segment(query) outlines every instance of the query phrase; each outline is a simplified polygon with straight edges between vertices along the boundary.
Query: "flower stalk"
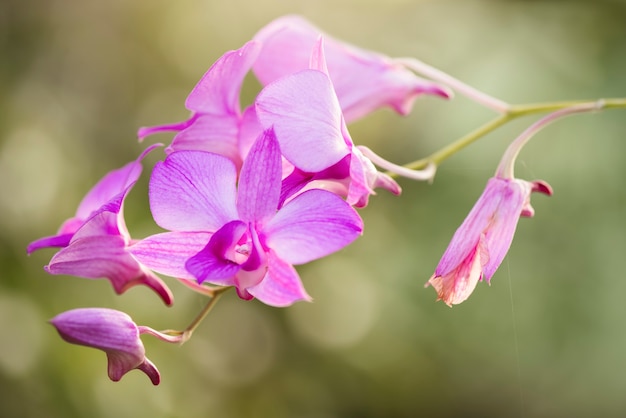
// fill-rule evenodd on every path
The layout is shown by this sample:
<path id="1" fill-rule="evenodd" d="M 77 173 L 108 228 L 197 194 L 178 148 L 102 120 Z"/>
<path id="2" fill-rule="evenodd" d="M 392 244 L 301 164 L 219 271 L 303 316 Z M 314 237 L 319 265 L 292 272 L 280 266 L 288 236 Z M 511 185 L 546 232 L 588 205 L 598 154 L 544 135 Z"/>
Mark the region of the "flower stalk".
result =
<path id="1" fill-rule="evenodd" d="M 440 149 L 428 156 L 403 165 L 403 167 L 412 170 L 422 170 L 430 164 L 438 166 L 444 161 L 461 150 L 507 123 L 519 118 L 530 115 L 549 112 L 564 111 L 564 115 L 584 112 L 623 108 L 626 108 L 626 98 L 615 98 L 613 99 L 600 99 L 593 101 L 566 101 L 516 105 L 511 106 L 507 112 L 496 117 L 450 144 Z M 389 169 L 385 174 L 394 178 L 399 175 Z M 561 118 L 558 114 L 555 119 Z"/>
<path id="2" fill-rule="evenodd" d="M 580 104 L 558 110 L 540 119 L 529 127 L 509 145 L 496 171 L 497 176 L 505 178 L 514 178 L 514 163 L 518 154 L 521 150 L 534 135 L 551 123 L 563 117 L 577 113 L 602 110 L 605 106 L 605 101 L 601 99 L 595 102 Z"/>
<path id="3" fill-rule="evenodd" d="M 203 308 L 187 327 L 183 330 L 172 330 L 156 331 L 147 327 L 140 327 L 140 332 L 152 335 L 163 341 L 182 345 L 190 339 L 193 333 L 211 311 L 223 293 L 224 293 L 233 287 L 217 287 L 210 290 L 212 294 Z"/>

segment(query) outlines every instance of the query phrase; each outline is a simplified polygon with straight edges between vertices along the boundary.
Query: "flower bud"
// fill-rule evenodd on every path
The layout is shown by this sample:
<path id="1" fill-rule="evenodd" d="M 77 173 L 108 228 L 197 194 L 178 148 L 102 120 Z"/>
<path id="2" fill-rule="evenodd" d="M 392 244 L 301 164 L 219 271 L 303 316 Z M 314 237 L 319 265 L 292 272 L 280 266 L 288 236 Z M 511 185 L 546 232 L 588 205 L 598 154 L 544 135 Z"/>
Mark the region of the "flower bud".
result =
<path id="1" fill-rule="evenodd" d="M 102 350 L 107 354 L 108 362 L 108 373 L 110 380 L 119 381 L 124 374 L 133 369 L 138 369 L 144 372 L 150 379 L 154 385 L 158 385 L 160 381 L 160 375 L 154 364 L 145 357 L 145 350 L 142 342 L 139 337 L 140 332 L 137 326 L 127 314 L 115 310 L 103 308 L 84 308 L 67 311 L 56 316 L 50 322 L 57 330 L 62 338 L 69 343 L 87 346 Z"/>

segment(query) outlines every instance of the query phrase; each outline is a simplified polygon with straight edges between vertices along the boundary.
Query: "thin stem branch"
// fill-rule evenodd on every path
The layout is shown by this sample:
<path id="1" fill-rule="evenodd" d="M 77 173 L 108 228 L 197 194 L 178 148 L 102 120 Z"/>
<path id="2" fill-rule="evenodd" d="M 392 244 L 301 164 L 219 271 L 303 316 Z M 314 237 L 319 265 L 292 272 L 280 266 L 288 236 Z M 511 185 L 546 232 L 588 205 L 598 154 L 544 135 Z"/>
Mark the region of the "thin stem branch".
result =
<path id="1" fill-rule="evenodd" d="M 603 109 L 618 108 L 622 108 L 626 107 L 626 98 L 615 98 L 611 99 L 585 100 L 552 102 L 518 105 L 511 106 L 510 113 L 515 117 L 519 117 L 532 114 L 550 112 L 566 108 L 592 103 L 596 103 L 600 101 L 604 102 Z"/>
<path id="2" fill-rule="evenodd" d="M 464 148 L 497 128 L 503 125 L 511 120 L 511 116 L 507 115 L 500 115 L 459 139 L 427 157 L 405 165 L 409 169 L 415 170 L 422 169 L 430 164 L 434 164 L 438 166 L 441 162 L 445 160 L 463 148 Z M 385 173 L 392 176 L 394 173 Z"/>
<path id="3" fill-rule="evenodd" d="M 514 164 L 518 154 L 530 139 L 539 131 L 551 123 L 563 117 L 577 113 L 603 110 L 606 104 L 604 100 L 598 100 L 597 102 L 587 103 L 583 103 L 561 109 L 551 113 L 537 121 L 520 134 L 509 146 L 505 152 L 496 171 L 496 176 L 502 178 L 508 178 L 512 179 L 514 176 Z"/>
<path id="4" fill-rule="evenodd" d="M 167 330 L 159 332 L 158 333 L 169 337 L 164 338 L 146 330 L 146 332 L 156 336 L 165 341 L 183 344 L 190 339 L 194 331 L 207 316 L 217 302 L 222 294 L 232 288 L 230 287 L 222 287 L 213 289 L 212 294 L 204 307 L 188 326 L 185 330 L 181 331 L 177 330 Z"/>
<path id="5" fill-rule="evenodd" d="M 601 109 L 607 109 L 626 108 L 626 98 L 614 98 L 612 99 L 602 99 L 591 101 L 570 101 L 550 102 L 533 104 L 515 105 L 511 106 L 507 112 L 489 121 L 478 128 L 432 154 L 426 157 L 404 165 L 404 167 L 414 170 L 422 169 L 432 163 L 438 165 L 445 160 L 459 151 L 503 125 L 513 120 L 524 116 L 541 113 L 552 112 L 571 108 L 586 107 L 597 108 L 599 103 L 602 103 Z M 398 176 L 388 171 L 386 174 L 393 177 Z"/>
<path id="6" fill-rule="evenodd" d="M 218 291 L 223 288 L 220 286 L 210 286 L 202 284 L 198 284 L 196 280 L 183 279 L 179 279 L 179 283 L 183 284 L 188 288 L 196 292 L 209 297 L 213 297 L 216 291 Z"/>

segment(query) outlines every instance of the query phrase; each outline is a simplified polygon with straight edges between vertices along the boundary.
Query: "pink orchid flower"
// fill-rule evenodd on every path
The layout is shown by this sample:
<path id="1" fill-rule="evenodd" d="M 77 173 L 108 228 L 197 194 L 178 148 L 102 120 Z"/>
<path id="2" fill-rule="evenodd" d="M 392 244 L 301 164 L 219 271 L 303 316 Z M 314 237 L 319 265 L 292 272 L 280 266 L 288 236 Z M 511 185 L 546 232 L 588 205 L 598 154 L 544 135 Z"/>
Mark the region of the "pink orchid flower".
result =
<path id="1" fill-rule="evenodd" d="M 236 186 L 237 172 L 232 162 L 219 155 L 196 151 L 181 151 L 170 154 L 165 161 L 155 166 L 150 183 L 150 204 L 153 216 L 158 225 L 173 232 L 158 234 L 134 244 L 130 250 L 137 259 L 155 271 L 183 279 L 190 279 L 222 286 L 235 286 L 241 299 L 255 298 L 271 306 L 287 306 L 297 301 L 310 300 L 293 265 L 306 263 L 325 256 L 340 249 L 354 241 L 362 233 L 362 221 L 354 209 L 335 194 L 322 190 L 311 190 L 297 196 L 279 209 L 282 169 L 280 149 L 273 130 L 269 129 L 262 133 L 252 147 L 244 163 Z"/>
<path id="2" fill-rule="evenodd" d="M 101 308 L 84 308 L 67 311 L 58 315 L 50 321 L 64 340 L 70 343 L 100 349 L 106 353 L 108 360 L 108 376 L 113 381 L 118 381 L 128 372 L 134 369 L 138 369 L 145 373 L 155 386 L 160 383 L 160 374 L 154 364 L 146 358 L 144 346 L 139 337 L 145 331 L 142 327 L 138 327 L 127 314 L 116 310 Z"/>
<path id="3" fill-rule="evenodd" d="M 123 213 L 123 201 L 139 177 L 142 170 L 141 161 L 146 154 L 156 147 L 152 146 L 142 153 L 137 160 L 108 174 L 88 193 L 79 206 L 76 216 L 65 222 L 58 236 L 44 238 L 31 243 L 28 248 L 29 253 L 38 249 L 51 246 L 65 246 L 54 255 L 45 269 L 48 273 L 57 275 L 64 274 L 93 279 L 107 278 L 110 282 L 118 295 L 137 285 L 145 285 L 155 291 L 168 306 L 173 303 L 172 293 L 162 280 L 142 265 L 126 250 L 132 241 L 125 224 Z"/>
<path id="4" fill-rule="evenodd" d="M 288 15 L 275 20 L 263 28 L 253 38 L 262 43 L 262 50 L 253 65 L 253 71 L 263 85 L 267 85 L 281 78 L 308 68 L 310 53 L 321 35 L 326 39 L 326 53 L 328 64 L 328 72 L 336 91 L 340 105 L 347 123 L 354 121 L 383 106 L 389 106 L 402 115 L 410 113 L 415 99 L 422 94 L 429 94 L 449 98 L 452 93 L 446 88 L 420 78 L 388 57 L 371 51 L 364 50 L 332 38 L 300 16 Z"/>
<path id="5" fill-rule="evenodd" d="M 531 192 L 540 192 L 548 195 L 552 195 L 552 190 L 548 184 L 542 181 L 530 182 L 512 178 L 504 178 L 496 176 L 488 181 L 486 188 L 465 220 L 455 233 L 448 247 L 442 257 L 432 277 L 427 282 L 426 286 L 432 285 L 437 292 L 438 298 L 450 306 L 461 303 L 469 297 L 480 280 L 489 281 L 501 263 L 510 247 L 520 216 L 532 217 L 535 213 L 530 203 Z"/>
<path id="6" fill-rule="evenodd" d="M 252 109 L 241 112 L 239 99 L 241 87 L 245 76 L 249 71 L 260 50 L 260 43 L 251 40 L 240 49 L 227 52 L 211 66 L 187 97 L 185 107 L 193 113 L 188 120 L 179 123 L 140 128 L 138 132 L 139 140 L 156 133 L 168 131 L 178 132 L 166 152 L 172 152 L 182 150 L 199 150 L 213 152 L 227 157 L 240 167 L 245 156 L 245 150 L 240 149 L 240 143 L 249 144 L 255 139 L 259 132 Z"/>
<path id="7" fill-rule="evenodd" d="M 283 199 L 307 186 L 330 189 L 339 194 L 346 196 L 348 203 L 360 207 L 367 206 L 369 195 L 374 194 L 375 187 L 382 187 L 397 195 L 401 193 L 400 186 L 388 176 L 377 171 L 371 161 L 355 146 L 348 132 L 343 114 L 331 80 L 327 73 L 323 42 L 320 38 L 313 51 L 311 62 L 313 69 L 303 70 L 279 79 L 267 85 L 259 94 L 255 102 L 257 118 L 265 129 L 272 127 L 275 131 L 284 157 L 295 167 L 293 171 L 285 180 Z"/>
<path id="8" fill-rule="evenodd" d="M 438 293 L 438 300 L 442 300 L 449 306 L 460 303 L 467 299 L 480 280 L 489 281 L 501 263 L 510 247 L 520 216 L 531 217 L 535 215 L 530 202 L 531 193 L 537 192 L 552 196 L 552 188 L 544 181 L 527 181 L 514 178 L 514 167 L 517 156 L 533 135 L 549 124 L 562 117 L 576 113 L 597 110 L 601 102 L 591 104 L 587 103 L 558 110 L 538 120 L 518 136 L 507 148 L 496 170 L 495 176 L 488 181 L 486 188 L 465 220 L 455 233 L 448 247 L 442 257 L 432 277 L 426 282 L 426 287 L 432 285 Z"/>

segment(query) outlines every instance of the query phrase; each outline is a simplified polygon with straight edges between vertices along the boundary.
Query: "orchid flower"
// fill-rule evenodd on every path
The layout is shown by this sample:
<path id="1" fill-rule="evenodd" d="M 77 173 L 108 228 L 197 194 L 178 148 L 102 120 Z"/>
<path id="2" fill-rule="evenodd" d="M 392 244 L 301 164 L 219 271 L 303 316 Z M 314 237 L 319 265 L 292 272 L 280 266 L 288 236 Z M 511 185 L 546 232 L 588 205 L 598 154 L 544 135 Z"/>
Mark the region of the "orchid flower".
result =
<path id="1" fill-rule="evenodd" d="M 173 303 L 172 293 L 161 279 L 142 265 L 126 250 L 132 240 L 124 222 L 123 209 L 124 199 L 137 180 L 141 172 L 141 159 L 156 146 L 152 146 L 142 153 L 136 161 L 108 174 L 87 195 L 79 207 L 76 217 L 66 221 L 59 236 L 36 241 L 29 246 L 29 251 L 59 243 L 69 237 L 66 246 L 53 256 L 50 262 L 45 268 L 48 273 L 57 275 L 64 274 L 92 279 L 107 278 L 111 283 L 116 293 L 121 294 L 134 285 L 145 285 L 155 291 L 168 306 Z M 98 204 L 102 205 L 90 213 L 86 220 L 71 234 L 67 233 L 73 229 L 65 226 L 74 227 L 85 213 Z"/>
<path id="2" fill-rule="evenodd" d="M 271 306 L 287 306 L 297 301 L 310 300 L 293 265 L 306 263 L 325 256 L 340 249 L 354 241 L 362 233 L 362 221 L 353 208 L 335 194 L 322 190 L 311 190 L 297 196 L 279 209 L 282 171 L 280 149 L 273 129 L 268 129 L 262 133 L 252 147 L 244 163 L 236 186 L 237 172 L 232 162 L 217 154 L 195 151 L 182 151 L 171 153 L 164 162 L 155 166 L 150 183 L 150 204 L 153 216 L 158 225 L 173 232 L 158 234 L 135 244 L 129 249 L 136 258 L 153 270 L 184 279 L 190 279 L 222 286 L 235 286 L 241 299 L 257 299 Z"/>
<path id="3" fill-rule="evenodd" d="M 465 220 L 457 230 L 431 278 L 427 281 L 426 286 L 432 285 L 438 293 L 438 300 L 442 300 L 448 305 L 459 304 L 468 298 L 480 280 L 489 281 L 501 263 L 510 247 L 520 216 L 533 217 L 535 212 L 530 204 L 530 197 L 533 192 L 539 192 L 548 195 L 552 195 L 552 188 L 545 182 L 540 180 L 531 182 L 515 178 L 514 173 L 515 160 L 521 150 L 535 133 L 559 118 L 579 112 L 593 111 L 604 105 L 602 102 L 582 104 L 559 110 L 548 115 L 531 125 L 510 144 L 499 163 L 495 176 L 488 181 L 486 188 Z"/>
<path id="4" fill-rule="evenodd" d="M 355 146 L 348 132 L 343 114 L 331 80 L 327 74 L 323 43 L 321 38 L 315 46 L 311 59 L 313 69 L 303 70 L 277 80 L 267 85 L 259 94 L 255 103 L 257 117 L 261 125 L 266 129 L 271 127 L 275 130 L 283 155 L 295 168 L 292 174 L 285 179 L 285 189 L 284 198 L 297 192 L 311 182 L 315 182 L 316 188 L 329 188 L 338 193 L 347 197 L 347 202 L 360 208 L 366 206 L 370 194 L 374 194 L 374 188 L 382 187 L 396 194 L 401 194 L 401 188 L 395 181 L 385 174 L 378 172 L 370 160 Z"/>
<path id="5" fill-rule="evenodd" d="M 530 203 L 530 197 L 533 192 L 539 192 L 551 196 L 553 191 L 547 182 L 539 180 L 531 182 L 515 178 L 514 171 L 515 162 L 521 150 L 536 133 L 558 119 L 572 114 L 599 110 L 605 106 L 605 100 L 595 102 L 578 104 L 555 111 L 537 121 L 521 133 L 507 148 L 499 164 L 494 177 L 489 180 L 483 193 L 463 223 L 457 230 L 431 278 L 426 283 L 426 287 L 432 285 L 438 293 L 438 300 L 442 300 L 448 305 L 459 304 L 468 298 L 480 280 L 489 281 L 501 263 L 509 249 L 513 238 L 519 217 L 534 217 L 534 211 Z"/>
<path id="6" fill-rule="evenodd" d="M 429 94 L 449 98 L 452 94 L 447 88 L 418 77 L 413 73 L 384 55 L 358 48 L 335 39 L 329 36 L 300 16 L 289 15 L 277 19 L 265 26 L 253 38 L 262 43 L 262 50 L 253 65 L 253 71 L 263 85 L 267 85 L 281 78 L 308 68 L 310 53 L 321 35 L 326 39 L 326 51 L 328 63 L 328 72 L 336 91 L 340 105 L 347 123 L 354 121 L 383 106 L 389 106 L 402 115 L 410 114 L 415 98 L 422 94 Z"/>
<path id="7" fill-rule="evenodd" d="M 524 180 L 496 176 L 488 181 L 486 188 L 465 220 L 455 233 L 448 247 L 442 257 L 433 275 L 426 284 L 434 287 L 438 295 L 438 300 L 442 300 L 449 306 L 460 303 L 467 299 L 480 280 L 489 281 L 501 263 L 510 247 L 520 216 L 532 217 L 535 213 L 530 203 L 531 192 L 540 192 L 550 196 L 553 192 L 547 183 L 540 181 L 529 182 Z"/>
<path id="8" fill-rule="evenodd" d="M 127 314 L 116 310 L 101 308 L 84 308 L 67 311 L 56 316 L 49 322 L 55 327 L 62 338 L 69 343 L 81 345 L 102 350 L 107 354 L 108 362 L 108 376 L 113 381 L 118 381 L 128 372 L 134 369 L 138 369 L 145 373 L 155 386 L 160 383 L 160 375 L 155 365 L 146 358 L 143 344 L 139 337 L 144 331 L 143 327 L 138 327 Z"/>
<path id="9" fill-rule="evenodd" d="M 232 160 L 239 168 L 245 156 L 239 148 L 241 131 L 253 129 L 252 139 L 253 141 L 261 130 L 255 131 L 256 119 L 252 113 L 245 118 L 240 108 L 239 97 L 242 83 L 245 76 L 249 71 L 260 50 L 260 43 L 253 41 L 249 41 L 241 49 L 227 52 L 211 66 L 194 88 L 186 99 L 185 106 L 193 113 L 188 120 L 179 123 L 140 128 L 138 134 L 140 140 L 151 134 L 167 131 L 173 131 L 178 132 L 166 152 L 172 152 L 182 150 L 201 150 L 221 154 Z"/>

